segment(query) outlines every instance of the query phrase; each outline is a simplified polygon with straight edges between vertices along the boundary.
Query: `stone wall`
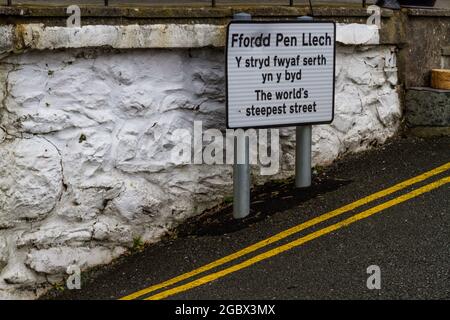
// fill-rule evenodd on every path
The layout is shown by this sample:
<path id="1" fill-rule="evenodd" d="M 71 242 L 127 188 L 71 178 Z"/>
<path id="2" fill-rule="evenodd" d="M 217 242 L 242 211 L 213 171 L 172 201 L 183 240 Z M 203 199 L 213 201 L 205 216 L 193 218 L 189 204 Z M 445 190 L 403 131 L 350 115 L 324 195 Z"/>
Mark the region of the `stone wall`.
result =
<path id="1" fill-rule="evenodd" d="M 0 62 L 0 298 L 34 298 L 65 277 L 67 266 L 77 264 L 84 270 L 110 262 L 130 249 L 137 242 L 154 242 L 170 229 L 190 217 L 221 202 L 232 190 L 232 165 L 188 165 L 167 161 L 174 143 L 171 135 L 178 127 L 192 130 L 194 120 L 202 121 L 205 128 L 225 129 L 223 26 L 162 26 L 142 27 L 132 26 L 134 38 L 123 39 L 124 30 L 117 26 L 108 33 L 96 33 L 87 27 L 75 31 L 65 28 L 48 29 L 38 25 L 20 26 L 21 33 L 8 26 L 10 36 L 3 32 L 3 58 Z M 377 29 L 363 25 L 341 25 L 338 29 L 338 42 L 336 76 L 336 114 L 333 124 L 313 127 L 313 164 L 323 166 L 348 153 L 358 152 L 379 144 L 395 134 L 399 126 L 401 111 L 397 90 L 397 72 L 385 59 L 395 53 L 395 47 L 378 44 Z M 257 183 L 293 175 L 295 134 L 292 127 L 279 130 L 282 146 L 281 171 L 278 175 L 255 178 Z M 151 41 L 144 41 L 147 29 L 153 28 Z M 177 29 L 177 39 L 166 31 L 171 28 Z M 20 47 L 20 53 L 9 53 Z"/>

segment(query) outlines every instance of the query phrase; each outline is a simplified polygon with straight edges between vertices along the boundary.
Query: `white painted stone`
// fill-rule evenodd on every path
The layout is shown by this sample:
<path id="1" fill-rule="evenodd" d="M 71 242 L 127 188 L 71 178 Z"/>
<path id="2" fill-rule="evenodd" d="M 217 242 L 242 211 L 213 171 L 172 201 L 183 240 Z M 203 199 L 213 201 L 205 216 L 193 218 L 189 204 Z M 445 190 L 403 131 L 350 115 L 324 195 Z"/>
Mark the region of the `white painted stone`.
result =
<path id="1" fill-rule="evenodd" d="M 37 279 L 32 270 L 31 270 L 24 265 L 22 261 L 17 259 L 13 262 L 10 262 L 7 266 L 3 271 L 1 275 L 2 280 L 8 285 L 15 285 L 20 287 L 23 289 L 28 289 L 32 290 L 36 285 Z"/>
<path id="2" fill-rule="evenodd" d="M 69 265 L 76 265 L 83 269 L 86 269 L 97 265 L 110 263 L 113 259 L 124 253 L 125 249 L 118 247 L 112 250 L 102 247 L 88 248 L 90 247 L 79 247 L 75 248 L 69 247 L 53 247 L 55 248 L 43 249 L 41 250 L 31 249 L 25 262 L 31 269 L 41 273 L 50 274 L 65 274 Z"/>
<path id="3" fill-rule="evenodd" d="M 6 237 L 2 236 L 0 236 L 0 274 L 6 265 L 7 265 L 9 257 L 9 249 L 7 245 L 7 241 Z"/>
<path id="4" fill-rule="evenodd" d="M 62 188 L 62 174 L 59 154 L 53 145 L 43 138 L 38 137 L 34 137 L 29 139 L 17 139 L 13 141 L 1 143 L 0 152 L 0 221 L 18 222 L 29 220 L 44 219 L 54 208 L 61 194 Z"/>
<path id="5" fill-rule="evenodd" d="M 78 187 L 71 187 L 65 194 L 57 209 L 57 214 L 66 220 L 73 221 L 90 221 L 94 220 L 108 209 L 109 202 L 120 194 L 123 185 L 117 181 L 115 185 L 107 183 L 102 185 L 89 185 L 83 184 Z M 66 175 L 70 175 L 73 171 L 67 170 Z M 71 179 L 66 180 L 72 185 Z"/>
<path id="6" fill-rule="evenodd" d="M 343 146 L 339 137 L 333 129 L 328 125 L 324 126 L 317 126 L 313 127 L 312 146 L 312 150 L 313 166 L 319 165 L 324 166 L 331 164 L 340 154 L 343 150 Z"/>
<path id="7" fill-rule="evenodd" d="M 104 216 L 100 216 L 95 224 L 94 223 L 93 230 L 92 239 L 98 241 L 102 241 L 111 243 L 122 244 L 129 247 L 133 240 L 133 236 L 132 232 L 131 227 L 123 223 L 120 219 L 113 217 Z"/>
<path id="8" fill-rule="evenodd" d="M 337 42 L 347 45 L 376 45 L 380 44 L 379 30 L 376 25 L 356 24 L 337 24 L 336 38 Z"/>
<path id="9" fill-rule="evenodd" d="M 386 127 L 392 128 L 396 123 L 401 116 L 401 110 L 400 105 L 399 98 L 397 93 L 389 90 L 386 94 L 380 95 L 378 99 L 380 104 L 377 104 L 377 110 L 379 118 L 383 125 Z"/>
<path id="10" fill-rule="evenodd" d="M 92 239 L 94 230 L 94 223 L 87 223 L 69 224 L 60 219 L 49 219 L 42 227 L 38 227 L 28 231 L 23 232 L 17 239 L 17 247 L 31 247 L 41 249 L 45 249 L 54 246 L 68 245 L 75 246 L 79 246 L 89 242 Z"/>

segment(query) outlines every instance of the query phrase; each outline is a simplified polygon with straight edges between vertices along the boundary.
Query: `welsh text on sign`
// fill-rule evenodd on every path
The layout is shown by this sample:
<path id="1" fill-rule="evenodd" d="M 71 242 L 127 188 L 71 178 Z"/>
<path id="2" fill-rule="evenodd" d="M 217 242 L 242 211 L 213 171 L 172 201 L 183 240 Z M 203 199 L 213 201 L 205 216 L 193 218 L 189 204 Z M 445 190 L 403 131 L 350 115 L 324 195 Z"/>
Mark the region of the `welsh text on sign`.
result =
<path id="1" fill-rule="evenodd" d="M 228 29 L 226 66 L 227 70 L 227 127 L 232 128 L 248 128 L 326 123 L 330 123 L 333 119 L 334 107 L 334 82 L 336 29 L 334 22 L 266 22 L 236 21 L 229 24 Z"/>

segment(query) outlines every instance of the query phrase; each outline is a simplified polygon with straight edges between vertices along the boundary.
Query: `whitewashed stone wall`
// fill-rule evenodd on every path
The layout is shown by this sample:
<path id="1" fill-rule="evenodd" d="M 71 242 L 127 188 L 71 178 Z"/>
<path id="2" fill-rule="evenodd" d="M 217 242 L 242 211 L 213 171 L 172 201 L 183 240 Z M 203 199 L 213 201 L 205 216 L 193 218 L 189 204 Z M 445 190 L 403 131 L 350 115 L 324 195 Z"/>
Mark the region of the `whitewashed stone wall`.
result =
<path id="1" fill-rule="evenodd" d="M 68 31 L 62 27 L 60 37 L 49 39 L 38 33 L 46 30 L 35 25 L 26 48 L 37 49 L 17 54 L 9 54 L 5 49 L 0 64 L 0 298 L 36 298 L 53 284 L 62 280 L 69 265 L 77 264 L 84 270 L 97 265 L 107 264 L 133 246 L 134 239 L 150 242 L 156 241 L 168 230 L 186 219 L 222 201 L 232 188 L 231 166 L 183 165 L 167 161 L 172 148 L 171 133 L 178 128 L 192 129 L 194 120 L 202 121 L 206 128 L 225 128 L 224 89 L 224 51 L 217 43 L 224 31 L 205 29 L 213 41 L 204 35 L 191 43 L 192 49 L 164 48 L 142 42 L 139 37 L 119 49 L 91 48 L 99 45 L 61 36 Z M 396 133 L 401 115 L 396 86 L 396 72 L 387 70 L 385 58 L 394 48 L 377 45 L 377 34 L 373 29 L 359 26 L 342 26 L 338 39 L 336 82 L 336 115 L 333 124 L 313 127 L 313 161 L 315 165 L 326 165 L 347 153 L 360 151 L 381 143 Z M 276 178 L 291 176 L 293 168 L 294 134 L 292 128 L 280 130 L 283 153 L 281 161 L 282 171 Z M 11 37 L 4 36 L 0 48 L 6 48 Z M 259 183 L 274 177 L 255 178 Z M 114 47 L 107 39 L 101 44 Z M 59 47 L 74 49 L 52 50 Z M 135 25 L 136 32 L 144 32 Z"/>

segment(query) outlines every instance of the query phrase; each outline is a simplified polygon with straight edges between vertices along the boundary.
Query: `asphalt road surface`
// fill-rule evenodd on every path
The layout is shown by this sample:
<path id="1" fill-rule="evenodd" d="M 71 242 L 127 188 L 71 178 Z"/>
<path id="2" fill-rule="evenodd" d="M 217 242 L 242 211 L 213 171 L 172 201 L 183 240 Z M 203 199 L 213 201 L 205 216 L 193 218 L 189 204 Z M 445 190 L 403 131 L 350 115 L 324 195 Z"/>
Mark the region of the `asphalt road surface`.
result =
<path id="1" fill-rule="evenodd" d="M 192 219 L 180 228 L 177 235 L 122 259 L 115 264 L 83 276 L 81 290 L 53 292 L 45 297 L 55 299 L 117 299 L 121 298 L 152 299 L 419 299 L 450 299 L 450 137 L 428 139 L 399 138 L 371 151 L 348 157 L 315 174 L 312 188 L 297 191 L 291 182 L 277 182 L 259 188 L 252 193 L 252 215 L 246 219 L 238 221 L 231 219 L 231 207 Z M 379 266 L 381 289 L 367 289 L 367 268 L 372 265 Z"/>

